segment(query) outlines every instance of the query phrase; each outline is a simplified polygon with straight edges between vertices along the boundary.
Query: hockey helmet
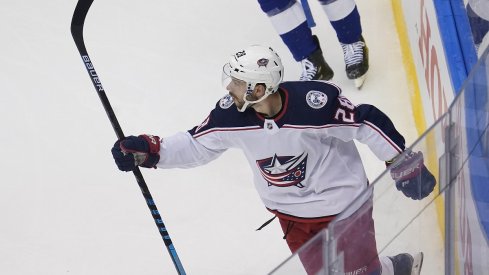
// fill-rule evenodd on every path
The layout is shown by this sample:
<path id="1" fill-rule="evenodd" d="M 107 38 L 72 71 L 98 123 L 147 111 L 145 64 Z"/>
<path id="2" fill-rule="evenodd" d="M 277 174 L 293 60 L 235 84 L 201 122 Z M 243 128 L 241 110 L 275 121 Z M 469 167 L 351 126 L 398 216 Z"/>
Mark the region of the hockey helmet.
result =
<path id="1" fill-rule="evenodd" d="M 280 58 L 276 52 L 271 47 L 267 47 L 259 45 L 253 45 L 245 49 L 237 52 L 231 56 L 230 61 L 223 66 L 223 76 L 222 74 L 223 85 L 226 87 L 232 77 L 246 82 L 246 93 L 244 97 L 245 105 L 242 111 L 250 104 L 253 104 L 261 101 L 271 94 L 277 91 L 279 85 L 283 79 L 284 69 Z M 246 96 L 251 94 L 257 84 L 261 84 L 265 85 L 265 95 L 256 101 L 250 101 L 246 99 Z"/>

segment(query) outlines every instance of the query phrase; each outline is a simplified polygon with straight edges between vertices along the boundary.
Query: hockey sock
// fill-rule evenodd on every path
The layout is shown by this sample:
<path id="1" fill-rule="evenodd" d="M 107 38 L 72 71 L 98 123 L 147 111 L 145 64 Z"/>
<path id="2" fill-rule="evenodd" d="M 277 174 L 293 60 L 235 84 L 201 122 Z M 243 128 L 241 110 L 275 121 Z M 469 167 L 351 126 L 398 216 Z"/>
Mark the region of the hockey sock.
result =
<path id="1" fill-rule="evenodd" d="M 331 3 L 323 4 L 327 2 L 321 1 L 322 6 L 331 24 L 335 30 L 339 41 L 344 44 L 350 44 L 359 41 L 362 33 L 362 30 L 359 13 L 355 3 L 353 0 L 339 0 Z"/>

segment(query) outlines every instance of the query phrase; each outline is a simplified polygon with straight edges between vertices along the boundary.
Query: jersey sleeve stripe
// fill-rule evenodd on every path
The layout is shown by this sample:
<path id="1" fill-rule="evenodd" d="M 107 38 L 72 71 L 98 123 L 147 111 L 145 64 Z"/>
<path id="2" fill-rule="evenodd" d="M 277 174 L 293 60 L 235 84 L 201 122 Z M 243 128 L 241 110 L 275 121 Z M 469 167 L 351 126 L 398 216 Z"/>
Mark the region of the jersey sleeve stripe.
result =
<path id="1" fill-rule="evenodd" d="M 215 132 L 219 132 L 238 131 L 242 131 L 253 130 L 262 129 L 262 127 L 258 126 L 251 126 L 247 127 L 242 127 L 224 128 L 212 128 L 202 132 L 195 134 L 191 137 L 196 138 L 197 138 L 210 133 Z"/>
<path id="2" fill-rule="evenodd" d="M 401 153 L 404 151 L 391 139 L 381 130 L 374 124 L 368 121 L 364 121 L 364 124 L 368 126 L 380 134 L 394 149 L 400 153 Z"/>
<path id="3" fill-rule="evenodd" d="M 337 127 L 358 127 L 362 124 L 358 123 L 354 123 L 352 124 L 330 124 L 318 126 L 310 125 L 298 125 L 284 124 L 282 128 L 301 129 L 321 129 Z"/>

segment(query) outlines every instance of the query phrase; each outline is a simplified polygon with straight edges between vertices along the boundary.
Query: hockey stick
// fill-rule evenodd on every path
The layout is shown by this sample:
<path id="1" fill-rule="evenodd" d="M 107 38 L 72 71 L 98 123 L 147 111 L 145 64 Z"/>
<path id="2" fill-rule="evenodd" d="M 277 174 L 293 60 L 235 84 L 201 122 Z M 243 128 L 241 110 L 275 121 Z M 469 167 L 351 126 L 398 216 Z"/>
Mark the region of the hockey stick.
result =
<path id="1" fill-rule="evenodd" d="M 76 45 L 90 77 L 106 112 L 118 139 L 121 139 L 125 137 L 113 110 L 107 97 L 104 89 L 90 59 L 84 43 L 83 32 L 83 28 L 86 16 L 93 0 L 79 0 L 77 4 L 72 18 L 71 27 L 71 32 Z M 172 241 L 156 206 L 148 187 L 139 169 L 137 167 L 133 172 L 135 177 L 153 217 L 156 225 L 178 273 L 179 274 L 186 274 L 182 264 L 172 243 Z"/>
<path id="2" fill-rule="evenodd" d="M 313 17 L 312 13 L 310 9 L 310 7 L 308 3 L 308 0 L 301 0 L 301 2 L 306 18 L 308 25 L 309 28 L 312 28 L 316 26 L 316 24 Z"/>

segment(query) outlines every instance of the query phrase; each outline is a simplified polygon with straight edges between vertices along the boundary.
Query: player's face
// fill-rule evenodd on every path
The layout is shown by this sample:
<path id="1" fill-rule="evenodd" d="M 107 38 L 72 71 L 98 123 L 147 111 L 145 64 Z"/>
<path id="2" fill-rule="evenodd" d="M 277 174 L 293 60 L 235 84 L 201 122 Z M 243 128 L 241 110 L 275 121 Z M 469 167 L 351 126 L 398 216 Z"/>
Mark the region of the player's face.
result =
<path id="1" fill-rule="evenodd" d="M 243 81 L 235 78 L 231 78 L 231 80 L 227 86 L 226 87 L 226 88 L 233 99 L 233 100 L 235 104 L 238 109 L 242 107 L 243 106 L 245 102 L 244 103 L 243 97 L 246 92 L 246 82 Z"/>

